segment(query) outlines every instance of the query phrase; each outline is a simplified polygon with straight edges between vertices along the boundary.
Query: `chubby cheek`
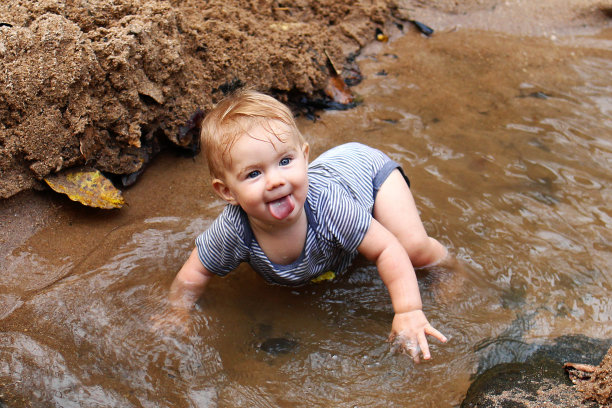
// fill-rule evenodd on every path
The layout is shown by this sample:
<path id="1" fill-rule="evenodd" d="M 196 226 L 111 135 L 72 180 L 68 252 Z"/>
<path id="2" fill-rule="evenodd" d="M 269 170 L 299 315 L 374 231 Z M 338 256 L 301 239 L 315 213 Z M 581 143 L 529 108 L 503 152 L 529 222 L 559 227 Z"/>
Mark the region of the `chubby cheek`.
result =
<path id="1" fill-rule="evenodd" d="M 300 195 L 301 195 L 303 199 L 305 199 L 308 191 L 308 177 L 306 176 L 303 177 L 302 176 L 299 182 L 300 188 L 299 186 Z"/>
<path id="2" fill-rule="evenodd" d="M 265 189 L 261 186 L 256 185 L 252 185 L 242 191 L 242 200 L 240 200 L 251 207 L 255 206 L 265 204 L 264 199 L 264 191 Z"/>

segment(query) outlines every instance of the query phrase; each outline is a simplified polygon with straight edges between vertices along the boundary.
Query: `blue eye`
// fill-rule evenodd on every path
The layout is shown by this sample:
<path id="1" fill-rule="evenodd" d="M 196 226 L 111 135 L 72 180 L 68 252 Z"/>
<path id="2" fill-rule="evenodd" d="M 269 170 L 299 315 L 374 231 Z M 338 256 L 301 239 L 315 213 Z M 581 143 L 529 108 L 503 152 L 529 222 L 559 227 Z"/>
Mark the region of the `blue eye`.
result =
<path id="1" fill-rule="evenodd" d="M 260 175 L 260 171 L 256 170 L 247 174 L 246 178 L 251 179 L 256 177 Z"/>
<path id="2" fill-rule="evenodd" d="M 287 166 L 291 161 L 291 159 L 289 158 L 284 158 L 282 159 L 281 159 L 279 163 L 281 167 L 282 166 Z"/>

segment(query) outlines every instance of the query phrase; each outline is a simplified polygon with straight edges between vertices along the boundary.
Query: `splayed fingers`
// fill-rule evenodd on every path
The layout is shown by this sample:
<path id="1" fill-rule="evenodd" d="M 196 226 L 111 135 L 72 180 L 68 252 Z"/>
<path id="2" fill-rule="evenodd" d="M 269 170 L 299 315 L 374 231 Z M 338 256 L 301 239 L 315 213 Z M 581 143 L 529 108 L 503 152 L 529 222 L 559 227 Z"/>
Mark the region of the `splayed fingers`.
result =
<path id="1" fill-rule="evenodd" d="M 412 336 L 403 331 L 399 333 L 395 332 L 391 333 L 388 340 L 391 344 L 391 348 L 393 352 L 397 352 L 403 354 L 409 354 L 415 363 L 419 363 L 421 355 L 424 360 L 429 360 L 431 356 L 426 335 L 431 335 L 442 342 L 446 342 L 447 338 L 430 324 L 427 324 L 424 328 L 424 330 Z"/>

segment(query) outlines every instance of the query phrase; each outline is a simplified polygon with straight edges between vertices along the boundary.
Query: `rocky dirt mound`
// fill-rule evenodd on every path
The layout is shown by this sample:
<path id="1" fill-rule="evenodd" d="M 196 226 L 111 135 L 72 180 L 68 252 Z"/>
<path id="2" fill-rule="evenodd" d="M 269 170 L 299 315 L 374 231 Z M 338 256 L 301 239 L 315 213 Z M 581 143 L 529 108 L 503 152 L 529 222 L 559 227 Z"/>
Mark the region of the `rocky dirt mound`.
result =
<path id="1" fill-rule="evenodd" d="M 571 380 L 576 384 L 586 400 L 595 401 L 603 407 L 612 407 L 612 348 L 610 348 L 600 364 L 596 367 L 582 364 L 568 364 L 566 368 L 569 372 Z"/>
<path id="2" fill-rule="evenodd" d="M 298 92 L 312 96 L 324 87 L 327 76 L 326 53 L 341 64 L 348 55 L 374 39 L 375 29 L 396 19 L 397 7 L 393 1 L 306 0 L 289 2 L 266 0 L 237 1 L 173 0 L 44 0 L 38 1 L 6 0 L 0 3 L 0 197 L 4 198 L 38 186 L 43 177 L 66 168 L 87 164 L 105 172 L 124 175 L 138 172 L 165 141 L 192 148 L 194 132 L 189 132 L 188 119 L 199 109 L 204 111 L 233 86 L 242 84 L 277 93 Z"/>

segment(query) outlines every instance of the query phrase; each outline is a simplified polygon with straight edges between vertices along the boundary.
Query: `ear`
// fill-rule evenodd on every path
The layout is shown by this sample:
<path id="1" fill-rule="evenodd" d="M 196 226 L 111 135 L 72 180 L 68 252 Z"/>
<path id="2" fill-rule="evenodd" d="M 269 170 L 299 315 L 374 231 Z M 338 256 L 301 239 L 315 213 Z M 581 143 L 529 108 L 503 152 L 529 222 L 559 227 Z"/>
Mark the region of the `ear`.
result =
<path id="1" fill-rule="evenodd" d="M 304 155 L 305 160 L 308 164 L 309 150 L 309 144 L 305 142 L 302 147 L 302 151 Z"/>
<path id="2" fill-rule="evenodd" d="M 236 199 L 230 189 L 221 179 L 216 178 L 212 180 L 212 186 L 217 195 L 221 198 L 229 203 L 234 205 L 238 204 Z"/>

